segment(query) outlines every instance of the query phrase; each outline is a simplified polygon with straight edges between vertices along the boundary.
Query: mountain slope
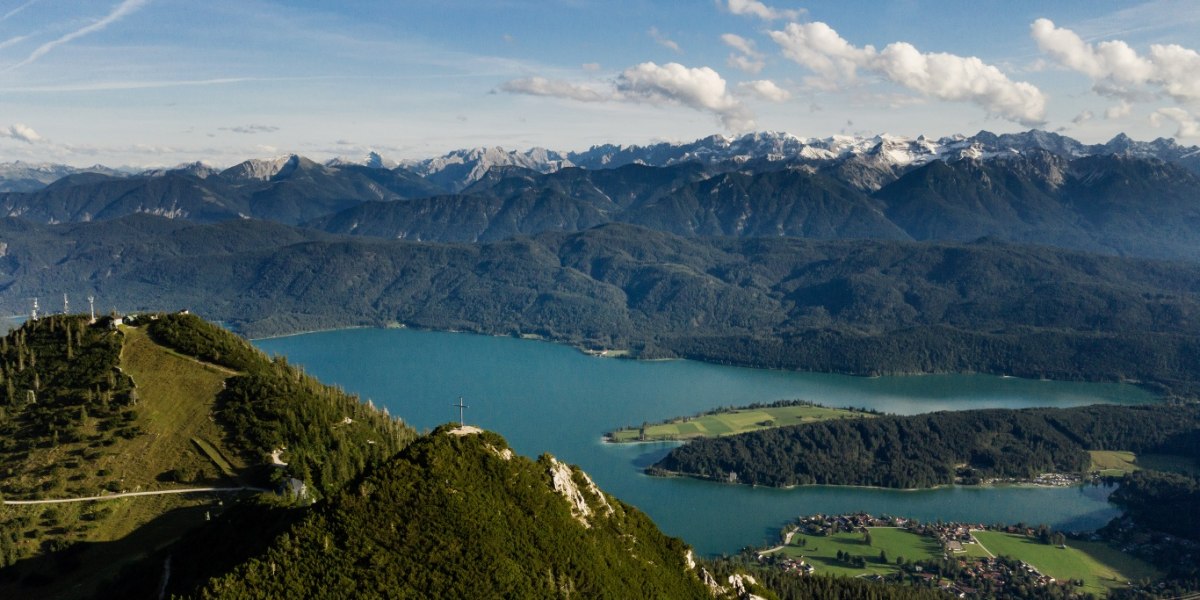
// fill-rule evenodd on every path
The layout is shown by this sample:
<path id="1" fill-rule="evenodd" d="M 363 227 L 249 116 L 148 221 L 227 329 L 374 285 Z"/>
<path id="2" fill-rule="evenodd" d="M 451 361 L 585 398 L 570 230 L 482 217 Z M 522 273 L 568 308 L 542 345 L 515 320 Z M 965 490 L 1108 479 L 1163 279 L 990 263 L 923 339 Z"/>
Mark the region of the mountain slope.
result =
<path id="1" fill-rule="evenodd" d="M 599 490 L 584 473 L 545 454 L 535 462 L 513 453 L 500 436 L 473 428 L 453 429 L 447 425 L 424 437 L 307 516 L 264 551 L 230 572 L 191 588 L 185 580 L 173 580 L 167 591 L 187 597 L 304 597 L 316 590 L 334 590 L 347 597 L 431 598 L 516 597 L 702 598 L 711 596 L 688 563 L 690 552 L 681 541 L 663 536 L 644 514 Z M 175 560 L 204 563 L 184 550 Z"/>
<path id="2" fill-rule="evenodd" d="M 309 222 L 308 226 L 332 233 L 403 239 L 418 241 L 427 240 L 450 242 L 494 241 L 525 234 L 535 234 L 547 231 L 576 231 L 609 221 L 602 213 L 590 204 L 573 199 L 555 191 L 533 189 L 502 199 L 495 196 L 467 195 L 439 196 L 402 202 L 377 202 L 365 203 L 329 216 Z"/>
<path id="3" fill-rule="evenodd" d="M 622 220 L 679 235 L 754 237 L 790 236 L 818 239 L 861 238 L 888 239 L 907 239 L 906 233 L 889 221 L 868 197 L 824 176 L 789 170 L 751 175 L 732 173 L 719 175 L 703 181 L 686 185 L 661 198 L 633 207 L 623 215 Z"/>
<path id="4" fill-rule="evenodd" d="M 333 493 L 364 468 L 394 453 L 415 436 L 412 430 L 341 392 L 321 385 L 286 364 L 268 359 L 242 339 L 188 315 L 161 315 L 114 328 L 107 317 L 92 325 L 87 317 L 54 315 L 29 322 L 1 339 L 0 438 L 0 495 L 0 597 L 89 598 L 123 566 L 132 565 L 257 493 L 245 487 L 273 489 L 288 476 L 304 480 L 313 498 Z M 8 504 L 15 500 L 57 500 L 108 496 L 120 493 L 150 493 L 124 499 L 42 504 Z M 286 447 L 286 466 L 270 466 L 272 450 Z M 213 493 L 174 493 L 192 488 L 221 488 Z M 354 423 L 330 428 L 339 424 L 348 415 Z"/>

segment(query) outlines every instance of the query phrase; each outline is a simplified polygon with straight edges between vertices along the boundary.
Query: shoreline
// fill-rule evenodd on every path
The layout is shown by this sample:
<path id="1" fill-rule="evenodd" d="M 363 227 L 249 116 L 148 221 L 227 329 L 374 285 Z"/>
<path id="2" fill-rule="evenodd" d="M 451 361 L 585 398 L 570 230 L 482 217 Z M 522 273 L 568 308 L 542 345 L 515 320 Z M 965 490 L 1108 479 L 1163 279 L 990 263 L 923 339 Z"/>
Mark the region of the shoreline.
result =
<path id="1" fill-rule="evenodd" d="M 297 331 L 297 332 L 282 334 L 259 337 L 247 337 L 247 341 L 254 342 L 287 338 L 318 333 L 322 333 L 347 330 L 370 329 L 396 329 L 392 327 L 379 327 L 367 325 L 361 325 L 357 326 L 344 326 Z M 403 326 L 398 328 L 404 328 Z"/>
<path id="2" fill-rule="evenodd" d="M 1156 384 L 1130 378 L 1110 379 L 1058 379 L 1043 377 L 1034 378 L 1006 373 L 993 373 L 975 370 L 949 371 L 908 371 L 861 373 L 845 370 L 819 370 L 796 368 L 792 369 L 735 362 L 713 361 L 682 356 L 645 358 L 630 353 L 606 356 L 595 350 L 573 342 L 535 334 L 521 333 L 516 334 L 422 327 L 399 323 L 394 325 L 355 325 L 326 327 L 258 337 L 247 337 L 251 342 L 278 339 L 323 332 L 360 329 L 405 329 L 441 333 L 457 333 L 545 342 L 567 347 L 589 356 L 630 360 L 641 362 L 657 362 L 690 361 L 707 364 L 785 373 L 805 373 L 842 376 L 867 379 L 877 379 L 887 377 L 956 376 L 969 377 L 973 376 L 992 377 L 1033 382 L 1050 382 L 1128 385 L 1144 391 L 1153 397 L 1152 402 L 1161 402 L 1169 396 Z"/>
<path id="3" fill-rule="evenodd" d="M 1044 484 L 1033 482 L 1012 482 L 970 484 L 948 483 L 928 487 L 908 488 L 900 488 L 881 486 L 849 484 L 824 484 L 820 483 L 798 484 L 787 486 L 772 486 L 730 482 L 670 471 L 661 471 L 657 474 L 649 474 L 644 468 L 642 472 L 648 476 L 667 479 L 674 478 L 683 478 L 716 484 L 780 490 L 785 491 L 809 488 L 835 488 L 858 489 L 903 492 L 915 492 L 934 491 L 955 488 L 961 488 L 965 490 L 982 489 L 1022 488 L 1031 489 L 1062 489 L 1092 485 L 1090 481 L 1082 480 L 1071 485 L 1064 485 Z"/>

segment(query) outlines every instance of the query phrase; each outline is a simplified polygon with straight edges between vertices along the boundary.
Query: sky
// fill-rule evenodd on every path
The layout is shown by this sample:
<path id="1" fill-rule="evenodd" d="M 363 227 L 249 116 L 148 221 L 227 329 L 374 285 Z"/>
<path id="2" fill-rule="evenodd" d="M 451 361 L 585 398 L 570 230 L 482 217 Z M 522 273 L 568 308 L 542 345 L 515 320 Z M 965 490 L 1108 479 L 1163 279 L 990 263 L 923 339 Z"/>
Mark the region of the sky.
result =
<path id="1" fill-rule="evenodd" d="M 371 149 L 391 159 L 419 159 L 471 146 L 581 150 L 597 144 L 643 144 L 760 131 L 784 131 L 803 137 L 888 134 L 936 136 L 1045 129 L 1097 144 L 1123 132 L 1138 140 L 1169 136 L 1186 145 L 1200 143 L 1200 5 L 1194 0 L 1113 1 L 795 0 L 294 0 L 0 0 L 0 160 L 112 166 L 165 166 L 200 160 L 221 167 L 249 158 L 298 153 L 317 159 L 364 156 Z"/>

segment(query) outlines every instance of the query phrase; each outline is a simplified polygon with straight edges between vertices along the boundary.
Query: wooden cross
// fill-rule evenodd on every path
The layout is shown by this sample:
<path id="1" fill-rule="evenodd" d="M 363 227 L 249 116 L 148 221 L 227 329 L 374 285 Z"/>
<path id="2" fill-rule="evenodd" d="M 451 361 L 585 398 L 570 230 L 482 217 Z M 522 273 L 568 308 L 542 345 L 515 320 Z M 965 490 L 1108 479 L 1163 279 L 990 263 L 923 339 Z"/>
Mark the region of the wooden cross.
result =
<path id="1" fill-rule="evenodd" d="M 456 403 L 451 406 L 455 406 L 459 408 L 460 416 L 460 426 L 465 426 L 465 422 L 463 414 L 463 410 L 468 406 L 463 403 L 463 398 L 459 397 L 457 405 Z"/>

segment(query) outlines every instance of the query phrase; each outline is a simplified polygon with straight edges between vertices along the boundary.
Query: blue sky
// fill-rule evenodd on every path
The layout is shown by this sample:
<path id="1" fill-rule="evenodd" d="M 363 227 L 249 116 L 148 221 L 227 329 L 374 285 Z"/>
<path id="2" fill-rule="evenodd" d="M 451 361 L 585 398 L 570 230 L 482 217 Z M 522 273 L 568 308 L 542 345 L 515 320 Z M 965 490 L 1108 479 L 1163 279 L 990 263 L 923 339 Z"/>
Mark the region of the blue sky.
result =
<path id="1" fill-rule="evenodd" d="M 166 165 L 199 159 L 222 166 L 249 157 L 296 152 L 321 159 L 376 150 L 391 158 L 419 158 L 463 147 L 493 145 L 574 150 L 602 143 L 639 144 L 756 130 L 787 131 L 804 137 L 843 134 L 952 135 L 1045 128 L 1097 143 L 1123 131 L 1136 138 L 1175 137 L 1182 143 L 1200 144 L 1200 3 L 1189 0 L 1130 2 L 917 1 L 577 0 L 272 2 L 260 0 L 10 0 L 0 3 L 0 162 L 14 160 L 120 165 Z"/>

